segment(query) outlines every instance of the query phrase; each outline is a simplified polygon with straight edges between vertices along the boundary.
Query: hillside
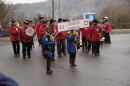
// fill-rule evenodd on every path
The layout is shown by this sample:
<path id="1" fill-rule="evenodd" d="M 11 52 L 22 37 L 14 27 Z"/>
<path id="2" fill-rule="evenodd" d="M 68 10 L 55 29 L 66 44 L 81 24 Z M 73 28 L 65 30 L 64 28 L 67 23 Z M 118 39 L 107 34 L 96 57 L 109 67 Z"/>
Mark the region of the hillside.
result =
<path id="1" fill-rule="evenodd" d="M 82 15 L 83 13 L 90 12 L 96 12 L 96 13 L 105 6 L 108 5 L 112 4 L 116 5 L 120 3 L 122 3 L 125 1 L 123 0 L 61 0 L 61 16 L 64 17 L 69 17 L 73 18 L 79 15 L 83 16 Z M 30 4 L 16 4 L 17 8 L 18 6 L 18 11 L 22 12 L 27 17 L 33 17 L 39 13 L 42 15 L 49 15 L 47 16 L 51 15 L 52 5 L 51 7 L 52 3 L 51 5 L 51 0 L 46 0 L 48 1 L 41 2 Z M 59 16 L 59 0 L 55 0 L 55 17 L 58 18 Z"/>

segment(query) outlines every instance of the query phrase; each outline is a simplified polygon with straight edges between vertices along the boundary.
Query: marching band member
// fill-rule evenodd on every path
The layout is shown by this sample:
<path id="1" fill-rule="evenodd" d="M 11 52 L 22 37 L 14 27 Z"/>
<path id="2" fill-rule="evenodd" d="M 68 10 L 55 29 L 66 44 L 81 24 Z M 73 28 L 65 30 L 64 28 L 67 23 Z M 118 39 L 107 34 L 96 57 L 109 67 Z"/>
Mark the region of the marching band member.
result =
<path id="1" fill-rule="evenodd" d="M 44 35 L 46 31 L 46 21 L 43 21 L 43 25 L 40 27 L 39 32 L 40 42 L 42 39 L 42 38 Z"/>
<path id="2" fill-rule="evenodd" d="M 82 50 L 84 53 L 85 41 L 86 33 L 84 32 L 86 32 L 85 28 L 81 28 L 78 30 L 78 34 L 79 36 L 81 31 L 82 33 L 82 41 L 83 47 L 82 45 Z"/>
<path id="3" fill-rule="evenodd" d="M 53 57 L 53 49 L 52 45 L 55 44 L 53 36 L 51 34 L 53 33 L 53 29 L 51 27 L 47 27 L 47 28 L 46 32 L 42 38 L 42 49 L 43 55 L 47 60 L 47 65 L 46 63 L 47 67 L 46 66 L 47 70 L 47 74 L 52 74 L 53 72 L 51 69 L 51 61 Z"/>
<path id="4" fill-rule="evenodd" d="M 109 33 L 113 31 L 112 30 L 110 23 L 108 21 L 108 17 L 105 17 L 103 18 L 105 22 L 104 24 L 105 34 L 105 43 L 111 44 L 110 36 Z"/>
<path id="5" fill-rule="evenodd" d="M 92 46 L 93 50 L 92 48 L 92 53 L 96 55 L 94 56 L 99 56 L 100 54 L 99 55 L 100 51 L 99 52 L 100 44 L 100 40 L 102 36 L 102 30 L 100 26 L 99 27 L 98 22 L 95 18 L 92 22 L 93 22 L 93 26 L 92 24 L 89 35 L 89 40 L 92 41 Z"/>
<path id="6" fill-rule="evenodd" d="M 53 33 L 52 34 L 53 38 L 55 35 L 54 29 L 55 21 L 52 19 L 50 19 L 49 24 L 46 28 L 51 28 Z M 55 55 L 55 44 L 53 44 L 52 47 L 52 55 L 53 53 L 52 57 L 52 61 L 55 61 L 54 57 Z M 55 42 L 55 39 L 54 40 Z"/>
<path id="7" fill-rule="evenodd" d="M 36 31 L 38 39 L 39 47 L 41 44 L 41 43 L 39 35 L 39 30 L 42 25 L 43 25 L 44 17 L 40 16 L 39 19 L 39 21 L 36 25 Z"/>
<path id="8" fill-rule="evenodd" d="M 86 37 L 85 38 L 86 42 L 85 43 L 87 44 L 85 44 L 87 52 L 88 54 L 89 52 L 89 51 L 91 48 L 91 41 L 89 39 L 89 35 L 92 24 L 90 21 L 90 26 L 86 28 Z"/>
<path id="9" fill-rule="evenodd" d="M 70 62 L 70 67 L 77 66 L 75 63 L 75 59 L 76 55 L 77 51 L 76 53 L 77 44 L 78 44 L 80 39 L 77 33 L 76 35 L 74 32 L 74 30 L 72 30 L 68 32 L 66 37 L 67 41 L 67 50 L 70 55 L 70 60 L 69 58 Z"/>
<path id="10" fill-rule="evenodd" d="M 31 37 L 26 34 L 26 30 L 29 26 L 29 22 L 27 21 L 22 22 L 24 23 L 22 29 L 21 28 L 22 41 L 23 48 L 22 51 L 23 55 L 23 59 L 26 59 L 26 49 L 27 47 L 27 52 L 28 58 L 31 58 L 30 47 L 32 39 L 32 37 Z"/>
<path id="11" fill-rule="evenodd" d="M 66 55 L 65 45 L 65 41 L 66 35 L 65 31 L 63 32 L 58 33 L 58 26 L 57 23 L 54 27 L 54 31 L 57 32 L 55 34 L 59 33 L 58 34 L 56 37 L 57 45 L 58 57 L 61 57 L 61 53 L 64 53 L 62 54 Z M 60 17 L 58 20 L 58 23 L 62 23 L 63 21 Z"/>
<path id="12" fill-rule="evenodd" d="M 29 20 L 29 26 L 34 29 L 35 33 L 36 31 L 35 26 L 32 22 L 32 20 Z M 34 49 L 34 40 L 33 40 L 36 33 L 32 36 L 31 47 L 30 46 L 31 50 L 33 46 Z"/>
<path id="13" fill-rule="evenodd" d="M 16 27 L 15 22 L 16 22 L 13 18 L 11 21 L 11 25 L 9 27 L 10 37 L 10 41 L 12 41 L 12 44 L 15 57 L 20 55 L 20 43 L 19 45 L 20 37 L 20 29 Z"/>

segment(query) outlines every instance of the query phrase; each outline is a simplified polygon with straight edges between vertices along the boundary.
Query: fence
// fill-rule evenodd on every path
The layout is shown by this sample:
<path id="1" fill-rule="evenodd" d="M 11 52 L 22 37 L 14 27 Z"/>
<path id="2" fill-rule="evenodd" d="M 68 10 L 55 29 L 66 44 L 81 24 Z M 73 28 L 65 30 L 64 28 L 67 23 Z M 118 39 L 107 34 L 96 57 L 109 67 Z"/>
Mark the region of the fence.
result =
<path id="1" fill-rule="evenodd" d="M 120 24 L 111 24 L 113 30 L 114 29 L 130 29 L 130 23 L 124 23 Z"/>

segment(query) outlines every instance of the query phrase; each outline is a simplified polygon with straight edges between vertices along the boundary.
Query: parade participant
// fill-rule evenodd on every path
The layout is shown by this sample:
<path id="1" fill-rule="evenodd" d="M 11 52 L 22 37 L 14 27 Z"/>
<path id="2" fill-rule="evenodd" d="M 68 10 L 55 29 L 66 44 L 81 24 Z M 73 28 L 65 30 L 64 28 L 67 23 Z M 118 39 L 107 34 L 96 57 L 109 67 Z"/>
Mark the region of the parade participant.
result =
<path id="1" fill-rule="evenodd" d="M 2 36 L 2 30 L 3 32 L 2 26 L 0 21 L 0 39 Z"/>
<path id="2" fill-rule="evenodd" d="M 29 20 L 29 26 L 34 29 L 35 33 L 32 37 L 31 46 L 30 48 L 32 49 L 32 46 L 34 49 L 34 37 L 36 33 L 35 25 L 32 23 L 32 20 Z"/>
<path id="3" fill-rule="evenodd" d="M 87 53 L 89 53 L 89 51 L 91 48 L 91 41 L 89 39 L 89 35 L 92 24 L 92 22 L 90 22 L 90 26 L 86 28 L 86 32 L 84 33 L 86 33 L 85 42 L 86 44 L 85 45 Z"/>
<path id="4" fill-rule="evenodd" d="M 86 33 L 85 28 L 81 28 L 78 30 L 78 34 L 79 36 L 81 31 L 82 35 L 82 50 L 84 53 L 85 48 L 84 50 L 85 46 L 85 39 L 86 35 L 85 31 Z"/>
<path id="5" fill-rule="evenodd" d="M 100 40 L 102 36 L 102 30 L 100 26 L 99 27 L 98 22 L 95 18 L 92 22 L 93 22 L 93 24 L 90 29 L 89 38 L 90 41 L 92 41 L 92 46 L 93 50 L 92 48 L 92 53 L 96 55 L 94 56 L 99 56 L 100 54 L 99 55 L 100 51 L 99 52 L 100 44 Z"/>
<path id="6" fill-rule="evenodd" d="M 58 57 L 61 57 L 61 53 L 64 53 L 62 54 L 66 55 L 65 45 L 65 41 L 66 35 L 65 31 L 58 33 L 58 25 L 57 23 L 54 27 L 54 31 L 57 33 L 54 33 L 59 35 L 56 36 L 57 46 Z M 60 17 L 58 20 L 58 23 L 62 23 L 63 21 Z"/>
<path id="7" fill-rule="evenodd" d="M 27 21 L 22 22 L 24 23 L 22 29 L 21 28 L 22 41 L 23 48 L 22 51 L 23 55 L 23 59 L 26 59 L 26 50 L 27 52 L 28 58 L 31 58 L 30 47 L 31 42 L 32 38 L 33 37 L 31 37 L 26 34 L 26 30 L 29 26 L 29 22 Z M 26 49 L 27 47 L 27 51 Z"/>
<path id="8" fill-rule="evenodd" d="M 39 32 L 40 42 L 41 40 L 44 35 L 46 31 L 46 21 L 43 21 L 43 25 L 40 27 Z"/>
<path id="9" fill-rule="evenodd" d="M 0 74 L 0 86 L 19 86 L 17 82 L 10 78 L 1 73 Z"/>
<path id="10" fill-rule="evenodd" d="M 111 44 L 110 36 L 109 33 L 113 31 L 112 30 L 110 23 L 108 21 L 108 17 L 105 17 L 103 18 L 105 23 L 104 22 L 105 35 L 105 43 Z"/>
<path id="11" fill-rule="evenodd" d="M 39 19 L 39 21 L 36 25 L 36 31 L 38 39 L 39 47 L 41 44 L 39 33 L 39 30 L 42 25 L 43 25 L 44 17 L 40 16 Z"/>
<path id="12" fill-rule="evenodd" d="M 9 27 L 10 37 L 10 41 L 12 41 L 12 44 L 15 57 L 20 55 L 20 42 L 19 44 L 20 36 L 20 32 L 19 28 L 16 27 L 15 22 L 16 22 L 13 18 L 11 21 L 11 25 Z"/>
<path id="13" fill-rule="evenodd" d="M 78 66 L 75 64 L 75 59 L 76 55 L 77 51 L 76 53 L 77 44 L 79 43 L 79 39 L 80 39 L 77 33 L 76 35 L 74 32 L 74 30 L 72 30 L 68 32 L 66 37 L 67 41 L 67 50 L 70 55 L 70 60 L 69 58 L 70 62 L 70 67 L 74 66 Z"/>
<path id="14" fill-rule="evenodd" d="M 53 72 L 51 69 L 51 61 L 53 57 L 53 49 L 52 45 L 54 45 L 55 44 L 53 36 L 51 34 L 53 33 L 53 29 L 50 27 L 45 28 L 47 29 L 46 32 L 42 38 L 42 49 L 43 55 L 47 60 L 46 66 L 47 64 L 46 68 L 47 70 L 47 74 L 52 74 Z"/>
<path id="15" fill-rule="evenodd" d="M 55 23 L 53 19 L 50 19 L 49 24 L 46 28 L 51 28 L 53 33 L 52 34 L 53 38 L 55 35 L 54 27 Z M 55 44 L 53 44 L 52 47 L 52 55 L 53 53 L 52 57 L 52 61 L 55 61 L 54 57 L 55 55 Z M 55 38 L 54 41 L 56 41 Z"/>

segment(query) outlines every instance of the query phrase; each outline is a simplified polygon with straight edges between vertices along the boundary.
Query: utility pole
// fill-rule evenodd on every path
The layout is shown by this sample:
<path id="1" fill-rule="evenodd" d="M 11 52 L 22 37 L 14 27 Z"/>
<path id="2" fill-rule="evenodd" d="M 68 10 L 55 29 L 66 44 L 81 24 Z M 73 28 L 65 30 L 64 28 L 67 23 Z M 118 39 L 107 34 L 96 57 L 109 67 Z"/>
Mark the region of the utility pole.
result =
<path id="1" fill-rule="evenodd" d="M 52 0 L 52 17 L 54 20 L 54 0 Z"/>
<path id="2" fill-rule="evenodd" d="M 59 18 L 61 18 L 60 6 L 60 0 L 59 1 Z"/>

